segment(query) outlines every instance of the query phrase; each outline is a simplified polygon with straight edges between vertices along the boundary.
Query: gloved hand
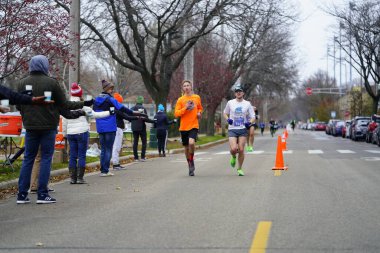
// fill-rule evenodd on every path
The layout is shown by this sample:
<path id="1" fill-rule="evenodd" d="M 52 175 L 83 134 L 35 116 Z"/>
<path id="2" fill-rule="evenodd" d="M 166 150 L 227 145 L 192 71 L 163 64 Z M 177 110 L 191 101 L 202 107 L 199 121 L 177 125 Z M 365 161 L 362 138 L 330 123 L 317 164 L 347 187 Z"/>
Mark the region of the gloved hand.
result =
<path id="1" fill-rule="evenodd" d="M 83 110 L 78 110 L 80 116 L 86 116 L 86 112 Z"/>
<path id="2" fill-rule="evenodd" d="M 231 125 L 233 124 L 233 120 L 229 118 L 230 119 L 227 119 L 228 124 Z"/>
<path id="3" fill-rule="evenodd" d="M 244 124 L 247 129 L 249 129 L 251 127 L 251 123 L 249 122 L 245 122 Z"/>
<path id="4" fill-rule="evenodd" d="M 32 96 L 33 96 L 33 91 L 31 90 L 25 90 L 20 93 L 22 94 Z"/>
<path id="5" fill-rule="evenodd" d="M 114 115 L 115 113 L 115 108 L 114 107 L 110 107 L 109 109 L 110 115 Z"/>
<path id="6" fill-rule="evenodd" d="M 188 100 L 190 101 L 187 101 L 186 108 L 188 110 L 192 110 L 194 107 L 194 102 L 192 100 Z"/>
<path id="7" fill-rule="evenodd" d="M 84 101 L 84 106 L 92 106 L 94 102 L 94 99 L 90 99 L 92 100 Z"/>

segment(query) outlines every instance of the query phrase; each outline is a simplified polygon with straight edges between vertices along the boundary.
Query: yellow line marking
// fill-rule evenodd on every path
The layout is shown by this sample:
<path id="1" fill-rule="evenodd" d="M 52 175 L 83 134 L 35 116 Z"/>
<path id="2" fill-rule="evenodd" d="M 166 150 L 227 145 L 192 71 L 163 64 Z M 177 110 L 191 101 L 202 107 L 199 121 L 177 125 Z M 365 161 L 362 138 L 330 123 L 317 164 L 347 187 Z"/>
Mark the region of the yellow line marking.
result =
<path id="1" fill-rule="evenodd" d="M 275 176 L 281 176 L 282 175 L 282 171 L 280 170 L 275 170 L 274 175 Z"/>
<path id="2" fill-rule="evenodd" d="M 266 252 L 267 244 L 272 223 L 273 222 L 267 221 L 263 221 L 258 224 L 256 231 L 249 253 L 264 253 Z"/>

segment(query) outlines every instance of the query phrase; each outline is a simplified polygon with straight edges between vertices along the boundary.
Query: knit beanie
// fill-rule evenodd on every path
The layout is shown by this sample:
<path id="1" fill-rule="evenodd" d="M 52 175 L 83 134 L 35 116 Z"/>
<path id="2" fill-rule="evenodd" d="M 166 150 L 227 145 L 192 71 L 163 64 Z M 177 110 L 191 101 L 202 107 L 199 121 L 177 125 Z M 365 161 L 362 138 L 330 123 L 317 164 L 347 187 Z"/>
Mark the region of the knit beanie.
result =
<path id="1" fill-rule="evenodd" d="M 120 103 L 124 102 L 123 101 L 123 97 L 118 93 L 114 93 L 114 98 Z"/>
<path id="2" fill-rule="evenodd" d="M 70 91 L 71 96 L 80 97 L 82 96 L 83 91 L 81 87 L 76 83 L 72 83 Z"/>
<path id="3" fill-rule="evenodd" d="M 164 111 L 165 109 L 163 105 L 161 104 L 159 104 L 158 107 L 158 111 Z"/>
<path id="4" fill-rule="evenodd" d="M 145 103 L 144 102 L 144 100 L 143 96 L 137 96 L 136 101 L 136 103 L 141 104 Z"/>
<path id="5" fill-rule="evenodd" d="M 107 80 L 102 80 L 101 82 L 103 91 L 105 92 L 110 88 L 115 86 L 113 84 L 106 81 Z"/>

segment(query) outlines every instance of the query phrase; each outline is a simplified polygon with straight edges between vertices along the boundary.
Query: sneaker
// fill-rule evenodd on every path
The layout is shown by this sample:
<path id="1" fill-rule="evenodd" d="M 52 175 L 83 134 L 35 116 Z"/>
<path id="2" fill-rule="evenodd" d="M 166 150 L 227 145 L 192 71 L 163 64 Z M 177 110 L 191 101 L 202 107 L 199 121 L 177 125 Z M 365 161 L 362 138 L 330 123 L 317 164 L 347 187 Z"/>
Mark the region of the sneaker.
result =
<path id="1" fill-rule="evenodd" d="M 253 152 L 253 146 L 247 146 L 247 151 L 249 152 Z"/>
<path id="2" fill-rule="evenodd" d="M 139 162 L 139 159 L 134 159 L 134 162 Z"/>
<path id="3" fill-rule="evenodd" d="M 113 165 L 113 170 L 124 170 L 125 168 L 126 167 L 119 165 L 121 164 L 116 164 L 118 165 Z"/>
<path id="4" fill-rule="evenodd" d="M 238 169 L 237 172 L 239 176 L 244 176 L 244 173 L 242 169 Z"/>
<path id="5" fill-rule="evenodd" d="M 53 198 L 46 194 L 47 195 L 42 195 L 38 196 L 36 203 L 39 204 L 45 204 L 56 203 L 56 199 Z"/>
<path id="6" fill-rule="evenodd" d="M 141 157 L 140 162 L 145 162 L 146 160 L 146 158 L 142 158 Z"/>
<path id="7" fill-rule="evenodd" d="M 195 167 L 194 162 L 194 161 L 190 162 L 189 163 L 189 176 L 194 176 Z"/>
<path id="8" fill-rule="evenodd" d="M 26 196 L 28 195 L 20 194 L 18 194 L 17 201 L 16 203 L 19 204 L 25 204 L 30 203 L 30 199 Z"/>
<path id="9" fill-rule="evenodd" d="M 48 192 L 55 192 L 55 190 L 51 188 L 48 188 Z"/>
<path id="10" fill-rule="evenodd" d="M 234 168 L 236 164 L 236 155 L 235 157 L 231 156 L 230 163 L 231 167 L 233 167 Z"/>
<path id="11" fill-rule="evenodd" d="M 114 174 L 110 172 L 106 173 L 100 173 L 100 177 L 105 177 L 114 176 Z"/>

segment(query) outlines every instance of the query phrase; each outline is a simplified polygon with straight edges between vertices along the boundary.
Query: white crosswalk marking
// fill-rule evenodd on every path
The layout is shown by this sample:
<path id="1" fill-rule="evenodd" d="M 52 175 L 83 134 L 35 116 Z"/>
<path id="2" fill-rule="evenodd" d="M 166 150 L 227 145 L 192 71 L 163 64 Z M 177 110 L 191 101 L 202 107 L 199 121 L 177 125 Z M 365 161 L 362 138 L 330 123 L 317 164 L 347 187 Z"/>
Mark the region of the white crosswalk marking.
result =
<path id="1" fill-rule="evenodd" d="M 337 150 L 337 152 L 344 154 L 351 154 L 356 152 L 349 150 L 348 150 Z"/>
<path id="2" fill-rule="evenodd" d="M 247 152 L 244 154 L 261 154 L 265 152 L 263 151 L 257 150 L 256 152 L 256 150 L 251 152 Z"/>
<path id="3" fill-rule="evenodd" d="M 293 150 L 286 150 L 288 151 L 283 151 L 283 154 L 293 154 Z"/>
<path id="4" fill-rule="evenodd" d="M 322 154 L 325 153 L 321 150 L 308 150 L 308 153 L 311 154 Z"/>
<path id="5" fill-rule="evenodd" d="M 217 155 L 223 155 L 230 154 L 230 152 L 228 151 L 222 151 L 224 152 L 219 152 L 215 154 Z"/>
<path id="6" fill-rule="evenodd" d="M 371 153 L 380 154 L 380 150 L 364 150 L 367 152 Z"/>
<path id="7" fill-rule="evenodd" d="M 195 156 L 207 154 L 210 152 L 195 152 Z"/>

